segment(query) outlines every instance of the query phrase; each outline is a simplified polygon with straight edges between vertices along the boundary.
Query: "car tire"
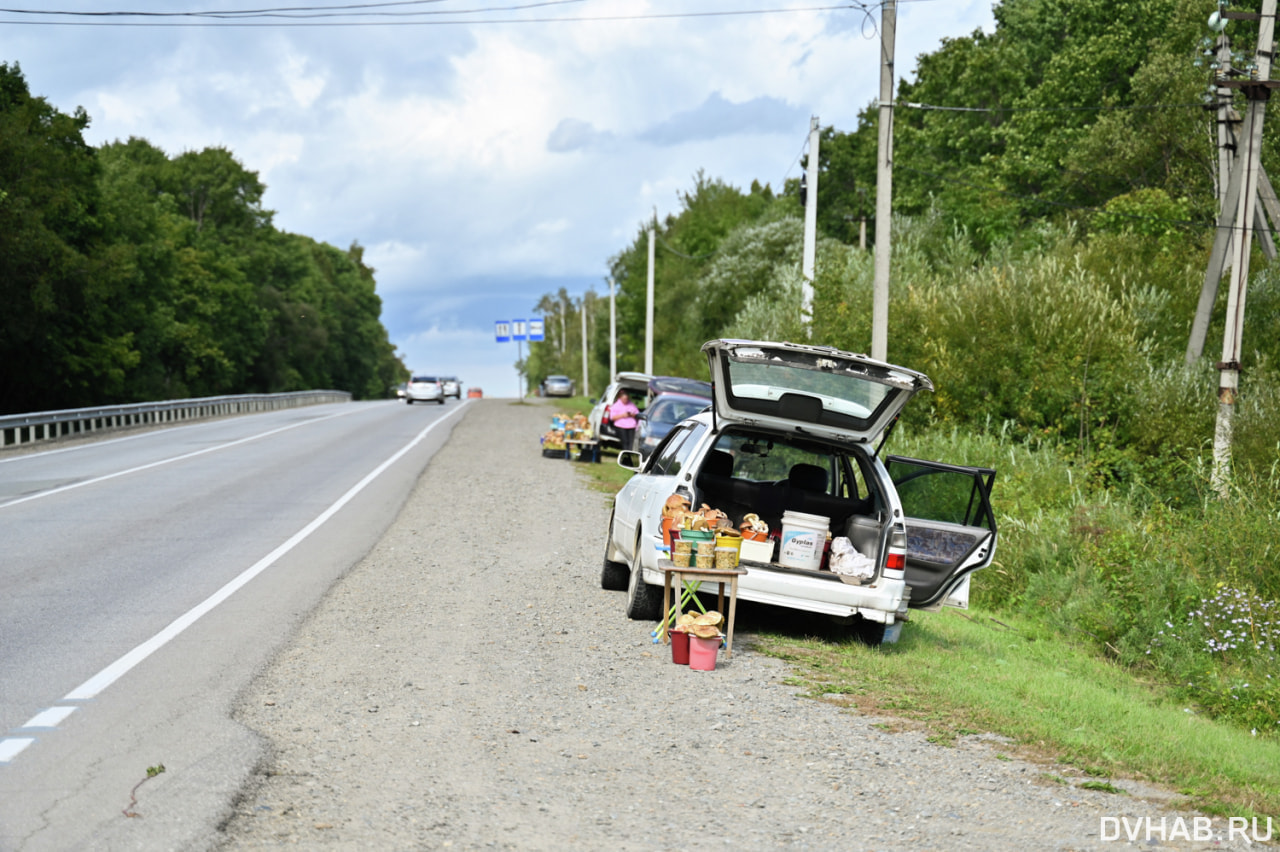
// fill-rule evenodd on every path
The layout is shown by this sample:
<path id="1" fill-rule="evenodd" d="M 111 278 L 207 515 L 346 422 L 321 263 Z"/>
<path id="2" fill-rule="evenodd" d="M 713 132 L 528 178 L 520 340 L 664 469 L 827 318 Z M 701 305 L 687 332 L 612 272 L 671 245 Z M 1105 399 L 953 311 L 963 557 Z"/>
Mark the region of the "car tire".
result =
<path id="1" fill-rule="evenodd" d="M 657 621 L 659 617 L 662 603 L 662 590 L 644 581 L 641 560 L 641 542 L 638 540 L 630 569 L 627 590 L 627 602 L 626 615 L 633 620 Z"/>
<path id="2" fill-rule="evenodd" d="M 614 561 L 609 558 L 612 550 L 613 520 L 611 516 L 602 567 L 600 584 L 602 589 L 612 591 L 623 591 L 629 588 L 630 569 L 626 563 Z"/>
<path id="3" fill-rule="evenodd" d="M 438 404 L 443 405 L 445 404 L 445 397 L 441 397 L 437 399 Z"/>
<path id="4" fill-rule="evenodd" d="M 411 405 L 412 405 L 414 400 L 410 397 L 406 397 L 406 401 L 405 399 L 406 404 Z"/>
<path id="5" fill-rule="evenodd" d="M 855 635 L 860 642 L 871 647 L 879 647 L 883 641 L 888 628 L 886 624 L 858 617 L 854 622 L 853 627 Z"/>

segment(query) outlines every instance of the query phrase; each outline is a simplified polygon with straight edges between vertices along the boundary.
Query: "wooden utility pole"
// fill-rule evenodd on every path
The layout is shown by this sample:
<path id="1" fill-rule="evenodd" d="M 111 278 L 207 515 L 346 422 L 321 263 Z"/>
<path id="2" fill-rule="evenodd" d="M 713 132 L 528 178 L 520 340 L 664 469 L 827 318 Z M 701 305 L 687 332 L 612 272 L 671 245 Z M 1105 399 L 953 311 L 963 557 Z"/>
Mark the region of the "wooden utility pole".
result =
<path id="1" fill-rule="evenodd" d="M 1222 359 L 1217 365 L 1220 372 L 1217 421 L 1215 426 L 1213 484 L 1221 496 L 1227 496 L 1230 478 L 1232 433 L 1235 401 L 1238 393 L 1242 334 L 1253 228 L 1259 187 L 1260 160 L 1266 104 L 1270 92 L 1269 81 L 1277 0 L 1263 0 L 1256 56 L 1256 76 L 1242 86 L 1249 100 L 1242 137 L 1243 147 L 1238 151 L 1231 181 L 1240 185 L 1236 224 L 1239 229 L 1232 260 L 1232 282 L 1229 290 Z"/>
<path id="2" fill-rule="evenodd" d="M 806 179 L 806 187 L 802 276 L 801 321 L 807 335 L 811 332 L 813 308 L 816 248 L 816 227 L 818 184 L 819 140 L 820 138 L 818 117 L 812 116 L 810 126 Z"/>
<path id="3" fill-rule="evenodd" d="M 896 28 L 896 0 L 885 0 L 882 10 L 881 33 L 882 38 L 881 49 L 882 56 L 878 120 L 878 154 L 873 301 L 871 357 L 882 361 L 887 359 L 888 303 L 889 298 L 892 195 L 894 64 L 894 48 Z"/>

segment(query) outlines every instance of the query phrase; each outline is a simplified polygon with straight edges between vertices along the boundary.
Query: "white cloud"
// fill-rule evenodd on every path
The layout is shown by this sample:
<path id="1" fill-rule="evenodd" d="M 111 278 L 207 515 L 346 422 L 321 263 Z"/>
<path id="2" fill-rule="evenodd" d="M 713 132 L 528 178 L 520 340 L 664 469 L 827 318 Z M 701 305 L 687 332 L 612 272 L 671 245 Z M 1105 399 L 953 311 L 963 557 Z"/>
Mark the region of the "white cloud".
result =
<path id="1" fill-rule="evenodd" d="M 643 220 L 673 212 L 698 171 L 745 188 L 754 179 L 777 187 L 795 168 L 812 113 L 824 124 L 849 129 L 878 90 L 878 17 L 847 11 L 595 23 L 333 29 L 116 29 L 28 27 L 10 42 L 33 90 L 66 112 L 83 103 L 90 114 L 92 144 L 139 135 L 170 153 L 224 144 L 269 186 L 264 200 L 281 228 L 345 247 L 358 240 L 375 269 L 393 338 L 417 367 L 468 374 L 467 362 L 514 387 L 515 347 L 492 343 L 492 313 L 529 312 L 540 294 L 566 287 L 574 296 L 590 285 L 602 292 L 607 260 L 634 239 Z M 908 76 L 918 54 L 991 23 L 990 0 L 900 5 L 897 75 Z M 623 15 L 670 11 L 671 5 L 631 0 L 600 0 L 574 14 Z M 689 1 L 682 8 L 723 8 L 705 0 Z M 97 10 L 102 0 L 67 0 Z M 769 6 L 808 5 L 800 0 L 779 0 Z"/>

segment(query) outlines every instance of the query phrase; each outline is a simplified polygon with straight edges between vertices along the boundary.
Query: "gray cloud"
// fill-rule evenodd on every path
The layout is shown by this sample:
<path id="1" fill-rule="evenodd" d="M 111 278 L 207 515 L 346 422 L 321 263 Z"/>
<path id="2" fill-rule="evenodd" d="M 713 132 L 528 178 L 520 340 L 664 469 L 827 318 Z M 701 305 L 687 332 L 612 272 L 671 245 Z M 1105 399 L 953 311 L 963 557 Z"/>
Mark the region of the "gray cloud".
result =
<path id="1" fill-rule="evenodd" d="M 588 122 L 573 118 L 564 118 L 549 135 L 547 142 L 547 150 L 553 153 L 565 153 L 596 146 L 610 142 L 613 138 L 613 134 L 607 131 L 598 131 Z"/>
<path id="2" fill-rule="evenodd" d="M 672 146 L 691 141 L 706 140 L 744 134 L 794 133 L 797 127 L 805 128 L 807 115 L 804 110 L 772 97 L 762 96 L 740 103 L 733 103 L 723 98 L 719 92 L 713 92 L 703 103 L 694 109 L 676 114 L 642 132 L 637 138 L 661 146 Z"/>

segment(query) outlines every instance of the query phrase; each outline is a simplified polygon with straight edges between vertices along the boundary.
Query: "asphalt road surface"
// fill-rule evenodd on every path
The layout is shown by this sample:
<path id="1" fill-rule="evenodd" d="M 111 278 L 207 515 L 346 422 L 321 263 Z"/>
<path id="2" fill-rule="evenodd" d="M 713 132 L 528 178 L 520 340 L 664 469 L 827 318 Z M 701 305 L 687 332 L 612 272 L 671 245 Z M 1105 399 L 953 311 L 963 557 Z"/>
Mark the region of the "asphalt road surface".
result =
<path id="1" fill-rule="evenodd" d="M 469 402 L 418 407 L 385 401 L 317 406 L 205 422 L 37 451 L 0 453 L 0 711 L 0 851 L 110 848 L 183 849 L 207 836 L 261 754 L 256 740 L 228 718 L 237 695 L 329 588 L 377 542 Z M 168 801 L 144 818 L 132 818 L 135 790 L 164 767 L 182 770 L 153 787 Z"/>

